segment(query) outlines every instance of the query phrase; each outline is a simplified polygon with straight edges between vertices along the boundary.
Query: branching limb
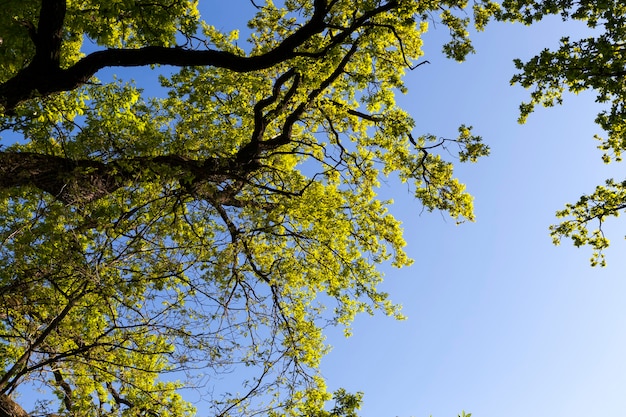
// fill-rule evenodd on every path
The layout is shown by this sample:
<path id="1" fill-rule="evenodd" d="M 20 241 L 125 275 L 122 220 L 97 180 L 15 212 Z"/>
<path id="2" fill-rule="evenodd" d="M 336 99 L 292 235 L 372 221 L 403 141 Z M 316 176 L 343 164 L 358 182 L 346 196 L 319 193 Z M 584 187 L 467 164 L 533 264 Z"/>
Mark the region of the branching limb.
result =
<path id="1" fill-rule="evenodd" d="M 56 369 L 53 372 L 54 377 L 57 384 L 64 392 L 64 396 L 63 400 L 66 410 L 71 411 L 72 409 L 72 390 L 69 384 L 64 380 L 60 370 Z"/>

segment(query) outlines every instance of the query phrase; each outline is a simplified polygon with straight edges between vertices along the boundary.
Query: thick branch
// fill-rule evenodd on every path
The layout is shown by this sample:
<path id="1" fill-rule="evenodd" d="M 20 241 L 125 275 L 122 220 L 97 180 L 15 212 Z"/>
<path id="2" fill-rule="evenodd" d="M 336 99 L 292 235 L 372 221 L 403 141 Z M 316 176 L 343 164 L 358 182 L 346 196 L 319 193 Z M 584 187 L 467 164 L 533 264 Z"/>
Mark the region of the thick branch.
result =
<path id="1" fill-rule="evenodd" d="M 224 205 L 239 206 L 246 205 L 244 201 L 237 200 L 235 190 L 228 187 L 221 191 L 213 187 L 206 188 L 202 184 L 213 183 L 217 184 L 230 180 L 239 181 L 245 179 L 260 166 L 243 160 L 209 158 L 202 160 L 191 159 L 176 155 L 166 155 L 154 157 L 139 157 L 116 160 L 108 163 L 85 159 L 77 160 L 56 156 L 25 152 L 0 152 L 0 190 L 24 187 L 34 187 L 50 194 L 66 204 L 82 204 L 99 199 L 126 185 L 153 181 L 158 178 L 180 182 L 190 193 L 199 197 L 217 198 Z M 214 194 L 207 197 L 207 191 Z"/>
<path id="2" fill-rule="evenodd" d="M 311 103 L 321 95 L 323 91 L 331 85 L 344 71 L 351 58 L 356 52 L 358 48 L 358 42 L 355 41 L 346 53 L 339 64 L 331 74 L 324 80 L 320 83 L 319 87 L 313 90 L 308 94 L 307 101 L 300 104 L 292 113 L 287 116 L 280 135 L 260 143 L 261 149 L 275 149 L 282 145 L 288 143 L 291 138 L 291 134 L 293 127 Z"/>
<path id="3" fill-rule="evenodd" d="M 8 396 L 4 394 L 0 394 L 0 417 L 29 417 L 27 412 L 18 404 L 14 401 Z"/>
<path id="4" fill-rule="evenodd" d="M 18 104 L 39 94 L 44 96 L 63 91 L 72 91 L 85 83 L 100 70 L 107 67 L 128 67 L 145 66 L 158 64 L 176 66 L 210 66 L 227 69 L 237 72 L 250 72 L 266 69 L 298 56 L 322 57 L 332 48 L 345 41 L 368 20 L 397 6 L 397 0 L 392 0 L 363 14 L 351 25 L 345 28 L 327 45 L 320 51 L 303 51 L 297 50 L 309 39 L 315 35 L 321 33 L 328 27 L 325 20 L 330 8 L 326 0 L 315 0 L 314 5 L 314 12 L 310 20 L 284 39 L 279 45 L 264 54 L 253 56 L 243 56 L 219 50 L 205 50 L 201 51 L 157 46 L 151 46 L 135 49 L 109 49 L 91 53 L 66 69 L 59 68 L 58 63 L 60 44 L 58 25 L 62 22 L 65 12 L 65 2 L 60 0 L 42 1 L 49 6 L 42 8 L 42 12 L 54 6 L 49 12 L 54 18 L 44 19 L 48 24 L 40 25 L 37 46 L 37 58 L 13 77 L 0 85 L 0 104 L 6 113 L 11 113 Z M 39 39 L 45 34 L 49 40 Z M 43 59 L 51 54 L 52 58 Z M 51 66 L 51 62 L 57 63 Z"/>
<path id="5" fill-rule="evenodd" d="M 72 390 L 69 384 L 64 380 L 62 375 L 60 371 L 57 369 L 52 372 L 54 376 L 56 384 L 64 391 L 64 396 L 63 401 L 65 406 L 68 411 L 72 411 Z"/>
<path id="6" fill-rule="evenodd" d="M 63 27 L 66 11 L 66 0 L 46 0 L 42 2 L 42 6 L 40 11 L 39 22 L 34 40 L 36 48 L 36 54 L 31 65 L 35 66 L 39 66 L 43 68 L 47 67 L 51 69 L 58 68 L 60 60 L 61 48 L 63 33 Z"/>
<path id="7" fill-rule="evenodd" d="M 121 396 L 120 395 L 110 382 L 109 381 L 106 385 L 114 400 L 118 406 L 123 405 L 125 405 L 130 408 L 134 407 L 134 404 L 125 398 Z"/>
<path id="8" fill-rule="evenodd" d="M 58 64 L 51 69 L 49 60 L 35 59 L 30 64 L 11 79 L 0 85 L 0 105 L 4 106 L 5 112 L 10 112 L 20 103 L 38 94 L 44 95 L 73 90 L 86 82 L 101 68 L 116 66 L 125 67 L 144 66 L 157 64 L 177 66 L 211 66 L 229 69 L 238 72 L 249 72 L 265 69 L 294 57 L 296 49 L 317 33 L 321 33 L 325 28 L 324 18 L 328 12 L 326 0 L 316 0 L 314 13 L 309 21 L 285 39 L 275 48 L 262 55 L 246 57 L 223 51 L 211 50 L 200 51 L 153 46 L 136 49 L 109 49 L 91 53 L 67 69 L 59 69 Z M 57 56 L 60 49 L 60 41 L 55 30 L 60 18 L 62 22 L 65 12 L 65 2 L 60 0 L 47 0 L 43 2 L 42 11 L 57 7 L 49 11 L 54 13 L 55 19 L 44 19 L 45 24 L 40 26 L 41 35 L 37 35 L 37 56 L 45 52 L 52 52 Z M 47 35 L 50 39 L 44 40 Z"/>
<path id="9" fill-rule="evenodd" d="M 67 202 L 78 200 L 76 193 L 82 188 L 81 194 L 85 197 L 80 199 L 90 201 L 112 191 L 121 186 L 120 181 L 115 178 L 104 163 L 86 160 L 76 161 L 56 156 L 24 152 L 25 153 L 3 152 L 0 155 L 0 189 L 7 189 L 16 187 L 33 186 Z M 79 173 L 83 178 L 79 179 Z"/>
<path id="10" fill-rule="evenodd" d="M 175 155 L 168 155 L 153 157 L 141 157 L 117 160 L 109 163 L 85 159 L 77 160 L 56 156 L 25 152 L 0 152 L 0 189 L 7 189 L 17 187 L 33 186 L 54 196 L 67 204 L 92 201 L 112 192 L 130 182 L 141 182 L 153 179 L 157 175 L 170 172 L 172 179 L 191 178 L 195 181 L 205 181 L 218 176 L 222 177 L 231 174 L 240 173 L 247 168 L 244 164 L 236 165 L 230 161 L 214 159 L 194 160 Z"/>

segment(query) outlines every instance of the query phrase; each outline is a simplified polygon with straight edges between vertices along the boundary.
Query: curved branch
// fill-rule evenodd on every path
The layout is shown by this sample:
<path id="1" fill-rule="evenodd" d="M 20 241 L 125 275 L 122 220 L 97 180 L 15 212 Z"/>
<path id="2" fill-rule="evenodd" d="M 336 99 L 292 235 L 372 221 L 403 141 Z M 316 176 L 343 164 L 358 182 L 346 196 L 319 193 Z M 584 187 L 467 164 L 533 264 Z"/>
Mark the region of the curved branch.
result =
<path id="1" fill-rule="evenodd" d="M 135 49 L 109 49 L 91 53 L 67 69 L 59 68 L 57 59 L 55 67 L 50 65 L 51 61 L 36 59 L 10 79 L 0 85 L 0 103 L 9 114 L 20 103 L 32 97 L 36 94 L 47 95 L 63 91 L 70 91 L 84 84 L 98 71 L 107 67 L 126 67 L 143 66 L 159 64 L 177 66 L 211 66 L 228 69 L 237 72 L 249 72 L 268 68 L 296 56 L 295 50 L 313 36 L 326 28 L 324 19 L 328 11 L 327 0 L 315 0 L 314 5 L 314 12 L 310 20 L 293 33 L 285 38 L 277 47 L 263 54 L 254 56 L 241 56 L 229 52 L 214 50 L 199 51 L 157 46 L 151 46 Z M 56 35 L 60 11 L 56 9 L 54 23 L 44 25 L 43 33 L 37 35 L 38 43 L 37 56 L 45 52 L 51 52 L 56 58 L 60 51 L 60 41 Z M 58 9 L 62 6 L 61 23 L 64 16 L 65 0 L 42 1 L 42 14 L 49 9 L 46 5 L 56 5 Z M 49 39 L 44 43 L 44 35 L 48 35 Z M 49 18 L 42 21 L 48 22 Z"/>
<path id="2" fill-rule="evenodd" d="M 309 20 L 270 51 L 260 55 L 250 56 L 241 56 L 230 52 L 215 50 L 190 50 L 178 47 L 148 46 L 136 49 L 109 49 L 93 52 L 66 69 L 61 69 L 58 64 L 59 60 L 61 41 L 58 35 L 59 25 L 63 20 L 65 12 L 65 1 L 55 0 L 41 3 L 56 5 L 51 14 L 53 22 L 40 28 L 41 35 L 37 35 L 37 51 L 36 59 L 10 79 L 0 85 L 0 106 L 4 107 L 4 113 L 11 114 L 17 105 L 37 95 L 48 95 L 64 91 L 71 91 L 84 84 L 101 69 L 108 67 L 130 67 L 154 65 L 189 66 L 210 66 L 227 69 L 237 72 L 249 72 L 266 69 L 297 56 L 322 57 L 332 48 L 344 42 L 370 19 L 398 6 L 397 0 L 392 0 L 363 14 L 348 27 L 341 29 L 341 33 L 333 38 L 331 42 L 320 51 L 297 51 L 311 37 L 322 32 L 329 27 L 325 20 L 330 10 L 327 0 L 314 0 L 314 13 Z M 50 38 L 45 41 L 41 39 L 45 34 Z M 45 60 L 37 57 L 49 55 Z M 49 8 L 42 7 L 42 14 Z"/>
<path id="3" fill-rule="evenodd" d="M 11 398 L 7 395 L 3 394 L 0 394 L 0 417 L 29 417 L 28 413 L 18 404 Z"/>
<path id="4" fill-rule="evenodd" d="M 69 384 L 64 380 L 60 370 L 56 369 L 53 372 L 54 377 L 57 384 L 64 392 L 64 396 L 63 400 L 65 407 L 70 412 L 72 408 L 72 390 Z"/>

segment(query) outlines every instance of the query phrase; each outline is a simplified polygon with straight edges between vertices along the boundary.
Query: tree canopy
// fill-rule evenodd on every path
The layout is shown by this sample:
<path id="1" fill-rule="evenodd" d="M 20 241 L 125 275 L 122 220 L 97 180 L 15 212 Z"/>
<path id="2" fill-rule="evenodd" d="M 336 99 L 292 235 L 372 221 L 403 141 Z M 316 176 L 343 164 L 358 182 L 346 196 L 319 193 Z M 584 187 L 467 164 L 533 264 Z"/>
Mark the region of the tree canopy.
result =
<path id="1" fill-rule="evenodd" d="M 459 126 L 457 138 L 443 138 L 417 130 L 412 117 L 395 104 L 395 95 L 404 91 L 403 74 L 420 66 L 422 35 L 432 19 L 448 27 L 451 38 L 443 53 L 459 61 L 472 51 L 467 25 L 481 29 L 498 7 L 487 0 L 475 1 L 471 23 L 463 0 L 291 0 L 258 4 L 248 23 L 249 39 L 238 41 L 238 32 L 223 33 L 200 17 L 199 8 L 211 6 L 189 0 L 26 0 L 5 2 L 0 17 L 0 124 L 3 143 L 0 159 L 0 416 L 52 415 L 75 416 L 182 416 L 195 414 L 181 388 L 196 388 L 207 405 L 201 415 L 353 415 L 361 396 L 338 391 L 331 412 L 323 404 L 331 398 L 316 367 L 326 350 L 323 327 L 336 324 L 348 327 L 356 314 L 378 310 L 401 319 L 399 309 L 377 288 L 382 278 L 377 265 L 387 261 L 398 267 L 408 265 L 400 223 L 386 211 L 390 202 L 377 199 L 376 189 L 382 177 L 391 175 L 409 184 L 424 210 L 443 210 L 459 221 L 473 219 L 471 198 L 453 174 L 449 156 L 458 150 L 457 160 L 473 162 L 489 150 L 468 126 Z M 151 95 L 124 78 L 128 66 L 162 72 L 163 95 Z M 43 400 L 27 412 L 14 394 L 24 385 L 43 390 Z M 242 377 L 238 386 L 222 386 L 220 374 Z M 104 68 L 112 68 L 118 78 L 105 82 L 97 77 Z"/>
<path id="2" fill-rule="evenodd" d="M 565 20 L 575 20 L 585 22 L 590 29 L 592 35 L 582 38 L 562 37 L 558 50 L 545 49 L 525 63 L 518 59 L 515 63 L 519 73 L 513 77 L 512 81 L 532 90 L 529 102 L 522 104 L 520 121 L 524 122 L 537 105 L 552 106 L 562 103 L 564 91 L 578 93 L 584 90 L 592 90 L 597 93 L 596 102 L 606 103 L 606 109 L 596 116 L 595 122 L 606 132 L 605 137 L 595 136 L 600 142 L 604 163 L 619 162 L 626 147 L 626 4 L 620 0 L 595 1 L 547 0 L 542 1 L 526 0 L 504 0 L 498 15 L 499 19 L 531 24 L 551 15 L 559 15 Z M 602 227 L 607 217 L 618 216 L 626 207 L 626 181 L 608 179 L 604 185 L 598 186 L 594 192 L 583 196 L 575 203 L 569 204 L 556 215 L 564 219 L 560 224 L 551 227 L 552 236 L 557 244 L 564 238 L 570 238 L 576 246 L 590 245 L 593 249 L 592 265 L 605 265 L 603 250 L 609 246 L 609 240 L 605 237 Z"/>

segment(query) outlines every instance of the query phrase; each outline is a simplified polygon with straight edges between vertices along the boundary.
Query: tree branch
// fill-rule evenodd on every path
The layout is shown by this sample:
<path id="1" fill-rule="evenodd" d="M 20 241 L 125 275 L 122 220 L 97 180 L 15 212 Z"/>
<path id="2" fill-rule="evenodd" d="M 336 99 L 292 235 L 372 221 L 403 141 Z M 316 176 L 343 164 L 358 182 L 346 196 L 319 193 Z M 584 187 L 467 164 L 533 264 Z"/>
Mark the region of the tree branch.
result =
<path id="1" fill-rule="evenodd" d="M 84 84 L 101 69 L 108 67 L 131 67 L 161 64 L 180 67 L 185 66 L 210 66 L 227 69 L 237 72 L 250 72 L 265 69 L 298 56 L 322 57 L 332 48 L 345 41 L 368 20 L 397 6 L 397 1 L 393 0 L 366 12 L 345 29 L 320 51 L 297 51 L 311 37 L 329 28 L 325 21 L 330 8 L 326 0 L 315 0 L 314 5 L 314 12 L 310 20 L 284 39 L 279 45 L 264 54 L 253 56 L 243 56 L 219 50 L 190 50 L 178 47 L 173 48 L 157 46 L 148 46 L 136 49 L 108 49 L 91 53 L 68 68 L 62 70 L 59 66 L 63 19 L 65 15 L 65 0 L 43 0 L 41 12 L 42 16 L 36 37 L 37 53 L 32 62 L 13 77 L 0 85 L 0 106 L 4 106 L 4 113 L 11 114 L 17 105 L 37 95 L 48 95 L 64 91 L 70 91 Z"/>
<path id="2" fill-rule="evenodd" d="M 0 417 L 29 417 L 27 412 L 23 408 L 7 395 L 4 394 L 0 394 Z"/>
<path id="3" fill-rule="evenodd" d="M 54 377 L 57 384 L 64 392 L 64 396 L 63 401 L 66 409 L 71 412 L 72 408 L 72 390 L 69 384 L 64 380 L 60 370 L 56 369 L 53 372 Z"/>
<path id="4" fill-rule="evenodd" d="M 310 20 L 293 33 L 285 38 L 277 47 L 263 54 L 255 56 L 242 56 L 227 52 L 215 50 L 200 51 L 154 46 L 135 49 L 109 49 L 91 53 L 67 69 L 59 69 L 58 62 L 61 40 L 58 26 L 63 20 L 65 13 L 65 0 L 42 0 L 42 18 L 36 44 L 37 48 L 36 59 L 10 79 L 0 85 L 0 103 L 6 113 L 12 112 L 18 104 L 38 94 L 45 95 L 72 90 L 87 82 L 98 71 L 106 67 L 124 67 L 145 66 L 158 64 L 177 66 L 211 66 L 228 69 L 237 72 L 249 72 L 268 68 L 296 56 L 295 50 L 313 36 L 326 28 L 324 19 L 328 11 L 326 0 L 315 0 L 314 5 L 314 12 Z M 49 59 L 43 59 L 49 54 Z"/>
<path id="5" fill-rule="evenodd" d="M 250 184 L 247 178 L 261 166 L 234 159 L 191 159 L 176 155 L 165 155 L 153 157 L 141 157 L 121 159 L 106 163 L 89 159 L 74 160 L 58 156 L 24 152 L 0 152 L 0 190 L 25 187 L 34 187 L 51 195 L 67 205 L 79 205 L 94 201 L 130 184 L 148 182 L 158 178 L 180 182 L 183 191 L 197 199 L 217 201 L 221 205 L 237 207 L 248 207 L 252 205 L 267 210 L 273 209 L 272 203 L 262 203 L 236 197 L 244 183 Z M 256 154 L 250 157 L 256 160 Z M 258 148 L 254 152 L 262 152 Z"/>
<path id="6" fill-rule="evenodd" d="M 36 53 L 31 65 L 36 66 L 47 67 L 51 69 L 55 69 L 59 67 L 63 32 L 63 27 L 66 11 L 66 0 L 44 0 L 41 7 L 38 25 L 34 40 L 36 48 Z"/>
<path id="7" fill-rule="evenodd" d="M 192 181 L 205 181 L 219 177 L 245 173 L 247 167 L 242 164 L 235 164 L 234 161 L 214 159 L 194 160 L 175 155 L 121 159 L 107 163 L 88 159 L 74 160 L 58 156 L 24 152 L 0 152 L 0 189 L 7 189 L 17 187 L 33 186 L 52 195 L 67 204 L 84 203 L 98 199 L 133 181 L 141 181 L 142 175 L 152 179 L 150 174 L 159 175 L 169 171 L 172 179 L 192 178 Z"/>

